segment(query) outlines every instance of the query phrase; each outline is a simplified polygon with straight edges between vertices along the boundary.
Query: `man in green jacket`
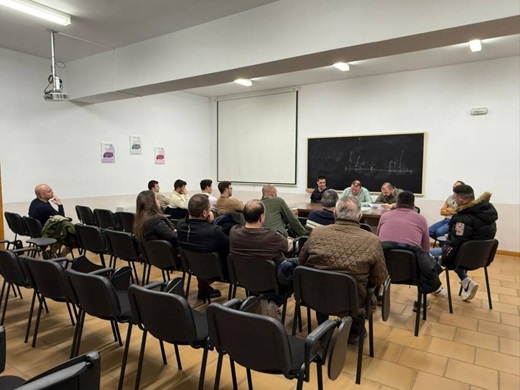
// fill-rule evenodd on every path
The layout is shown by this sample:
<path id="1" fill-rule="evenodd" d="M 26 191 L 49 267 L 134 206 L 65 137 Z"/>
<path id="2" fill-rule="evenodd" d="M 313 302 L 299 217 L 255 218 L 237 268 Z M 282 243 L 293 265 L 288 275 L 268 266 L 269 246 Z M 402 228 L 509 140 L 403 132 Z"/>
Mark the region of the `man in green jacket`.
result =
<path id="1" fill-rule="evenodd" d="M 295 237 L 301 236 L 307 233 L 306 229 L 302 225 L 292 212 L 285 201 L 281 198 L 277 197 L 277 190 L 275 186 L 271 184 L 265 184 L 262 189 L 262 201 L 265 207 L 265 218 L 264 227 L 275 229 L 286 237 L 290 236 Z"/>

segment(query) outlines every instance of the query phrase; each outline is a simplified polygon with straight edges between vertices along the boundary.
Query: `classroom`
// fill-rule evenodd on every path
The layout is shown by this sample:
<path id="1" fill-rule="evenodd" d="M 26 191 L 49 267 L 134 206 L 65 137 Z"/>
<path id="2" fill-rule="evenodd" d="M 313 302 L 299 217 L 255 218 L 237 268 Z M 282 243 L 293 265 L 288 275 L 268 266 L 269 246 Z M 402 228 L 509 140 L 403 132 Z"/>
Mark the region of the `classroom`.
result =
<path id="1" fill-rule="evenodd" d="M 57 57 L 60 61 L 60 47 L 68 47 L 66 67 L 57 69 L 70 100 L 66 101 L 44 101 L 43 94 L 50 68 L 50 47 L 43 56 L 24 51 L 24 35 L 9 47 L 0 40 L 0 196 L 1 209 L 25 215 L 37 183 L 49 183 L 63 201 L 66 214 L 77 221 L 73 206 L 80 204 L 114 210 L 134 205 L 136 196 L 152 178 L 159 181 L 164 192 L 171 193 L 175 179 L 184 179 L 191 194 L 197 192 L 200 179 L 228 180 L 219 176 L 218 104 L 232 97 L 270 96 L 273 91 L 297 92 L 297 129 L 294 147 L 295 165 L 294 183 L 277 185 L 278 193 L 289 205 L 309 201 L 307 169 L 308 140 L 315 138 L 425 133 L 422 193 L 416 195 L 416 203 L 429 224 L 439 220 L 439 210 L 457 179 L 472 185 L 477 196 L 488 191 L 498 212 L 497 231 L 498 251 L 517 274 L 520 243 L 520 8 L 517 0 L 436 2 L 401 0 L 395 2 L 340 0 L 281 0 L 277 1 L 248 1 L 249 8 L 175 30 L 108 50 L 63 36 L 56 35 Z M 262 182 L 233 182 L 235 197 L 243 201 L 261 197 Z M 506 389 L 519 383 L 519 372 L 497 372 L 497 380 L 482 387 Z M 406 372 L 414 378 L 405 384 L 395 383 L 395 388 L 417 388 L 436 375 L 429 373 L 420 376 Z M 101 145 L 115 145 L 115 163 L 102 163 Z M 442 372 L 437 377 L 454 379 L 461 389 L 478 389 L 479 385 Z M 340 72 L 324 61 L 335 57 L 350 64 L 349 72 Z M 142 154 L 131 154 L 129 137 L 140 137 Z M 482 50 L 472 54 L 467 44 L 468 40 L 482 38 Z M 253 78 L 252 89 L 232 83 L 237 78 Z M 156 164 L 157 148 L 164 148 L 165 164 Z M 262 156 L 267 160 L 277 160 L 279 151 L 271 151 Z M 49 34 L 42 25 L 40 38 L 48 45 Z M 487 108 L 486 115 L 471 115 L 473 108 Z M 3 235 L 7 240 L 13 237 L 4 220 Z M 387 388 L 373 375 L 373 388 Z M 47 1 L 48 5 L 58 9 L 65 1 Z M 262 168 L 262 158 L 247 162 Z M 518 327 L 511 342 L 518 347 Z M 516 294 L 516 319 L 518 323 L 518 298 Z M 479 360 L 479 346 L 472 346 Z M 518 363 L 518 349 L 511 356 Z M 0 22 L 0 35 L 7 33 Z M 339 192 L 351 184 L 345 181 Z M 497 344 L 506 338 L 495 336 Z"/>

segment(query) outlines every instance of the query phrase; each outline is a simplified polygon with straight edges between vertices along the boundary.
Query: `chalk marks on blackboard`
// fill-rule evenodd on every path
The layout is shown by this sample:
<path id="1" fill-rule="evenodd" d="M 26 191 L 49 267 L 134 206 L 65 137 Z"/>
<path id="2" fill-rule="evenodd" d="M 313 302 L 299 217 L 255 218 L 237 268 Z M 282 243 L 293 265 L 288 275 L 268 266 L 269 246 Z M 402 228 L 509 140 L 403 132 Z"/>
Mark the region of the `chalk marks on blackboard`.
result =
<path id="1" fill-rule="evenodd" d="M 377 172 L 385 172 L 395 174 L 413 174 L 414 170 L 406 165 L 405 158 L 406 150 L 402 149 L 400 153 L 400 156 L 398 161 L 391 159 L 389 161 L 381 163 L 381 168 L 377 167 L 377 161 L 367 161 L 360 152 L 354 151 L 350 151 L 348 160 L 348 164 L 344 168 L 344 172 L 349 173 L 363 173 L 368 175 Z"/>

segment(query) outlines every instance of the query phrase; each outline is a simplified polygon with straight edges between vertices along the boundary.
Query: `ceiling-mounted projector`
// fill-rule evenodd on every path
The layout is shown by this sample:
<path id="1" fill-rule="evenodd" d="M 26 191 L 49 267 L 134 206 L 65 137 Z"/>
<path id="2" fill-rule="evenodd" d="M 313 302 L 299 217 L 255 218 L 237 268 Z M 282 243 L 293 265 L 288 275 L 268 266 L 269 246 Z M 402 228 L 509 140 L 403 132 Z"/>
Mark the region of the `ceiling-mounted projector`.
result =
<path id="1" fill-rule="evenodd" d="M 54 42 L 54 35 L 55 31 L 50 30 L 51 36 L 51 74 L 48 78 L 48 84 L 44 91 L 44 99 L 52 101 L 64 101 L 68 100 L 68 94 L 62 91 L 63 89 L 63 82 L 60 77 L 56 75 L 55 47 Z"/>

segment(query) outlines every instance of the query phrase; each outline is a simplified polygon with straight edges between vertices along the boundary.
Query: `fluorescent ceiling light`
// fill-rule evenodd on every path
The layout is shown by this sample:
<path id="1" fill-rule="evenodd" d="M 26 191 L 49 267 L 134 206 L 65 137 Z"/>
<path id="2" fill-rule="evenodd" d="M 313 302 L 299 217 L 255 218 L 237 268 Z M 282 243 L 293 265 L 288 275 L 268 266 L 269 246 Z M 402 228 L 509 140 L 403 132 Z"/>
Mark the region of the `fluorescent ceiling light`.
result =
<path id="1" fill-rule="evenodd" d="M 24 0 L 0 0 L 0 4 L 22 12 L 28 14 L 65 26 L 70 25 L 70 15 L 60 12 L 45 6 L 39 4 L 32 1 Z"/>
<path id="2" fill-rule="evenodd" d="M 348 63 L 342 62 L 338 62 L 334 64 L 333 65 L 333 66 L 342 71 L 349 71 L 350 69 L 350 67 Z"/>
<path id="3" fill-rule="evenodd" d="M 481 41 L 482 40 L 476 39 L 474 40 L 469 41 L 470 50 L 473 52 L 476 52 L 481 51 L 482 48 Z"/>
<path id="4" fill-rule="evenodd" d="M 241 85 L 249 87 L 252 86 L 252 80 L 248 79 L 235 79 L 234 82 Z"/>

